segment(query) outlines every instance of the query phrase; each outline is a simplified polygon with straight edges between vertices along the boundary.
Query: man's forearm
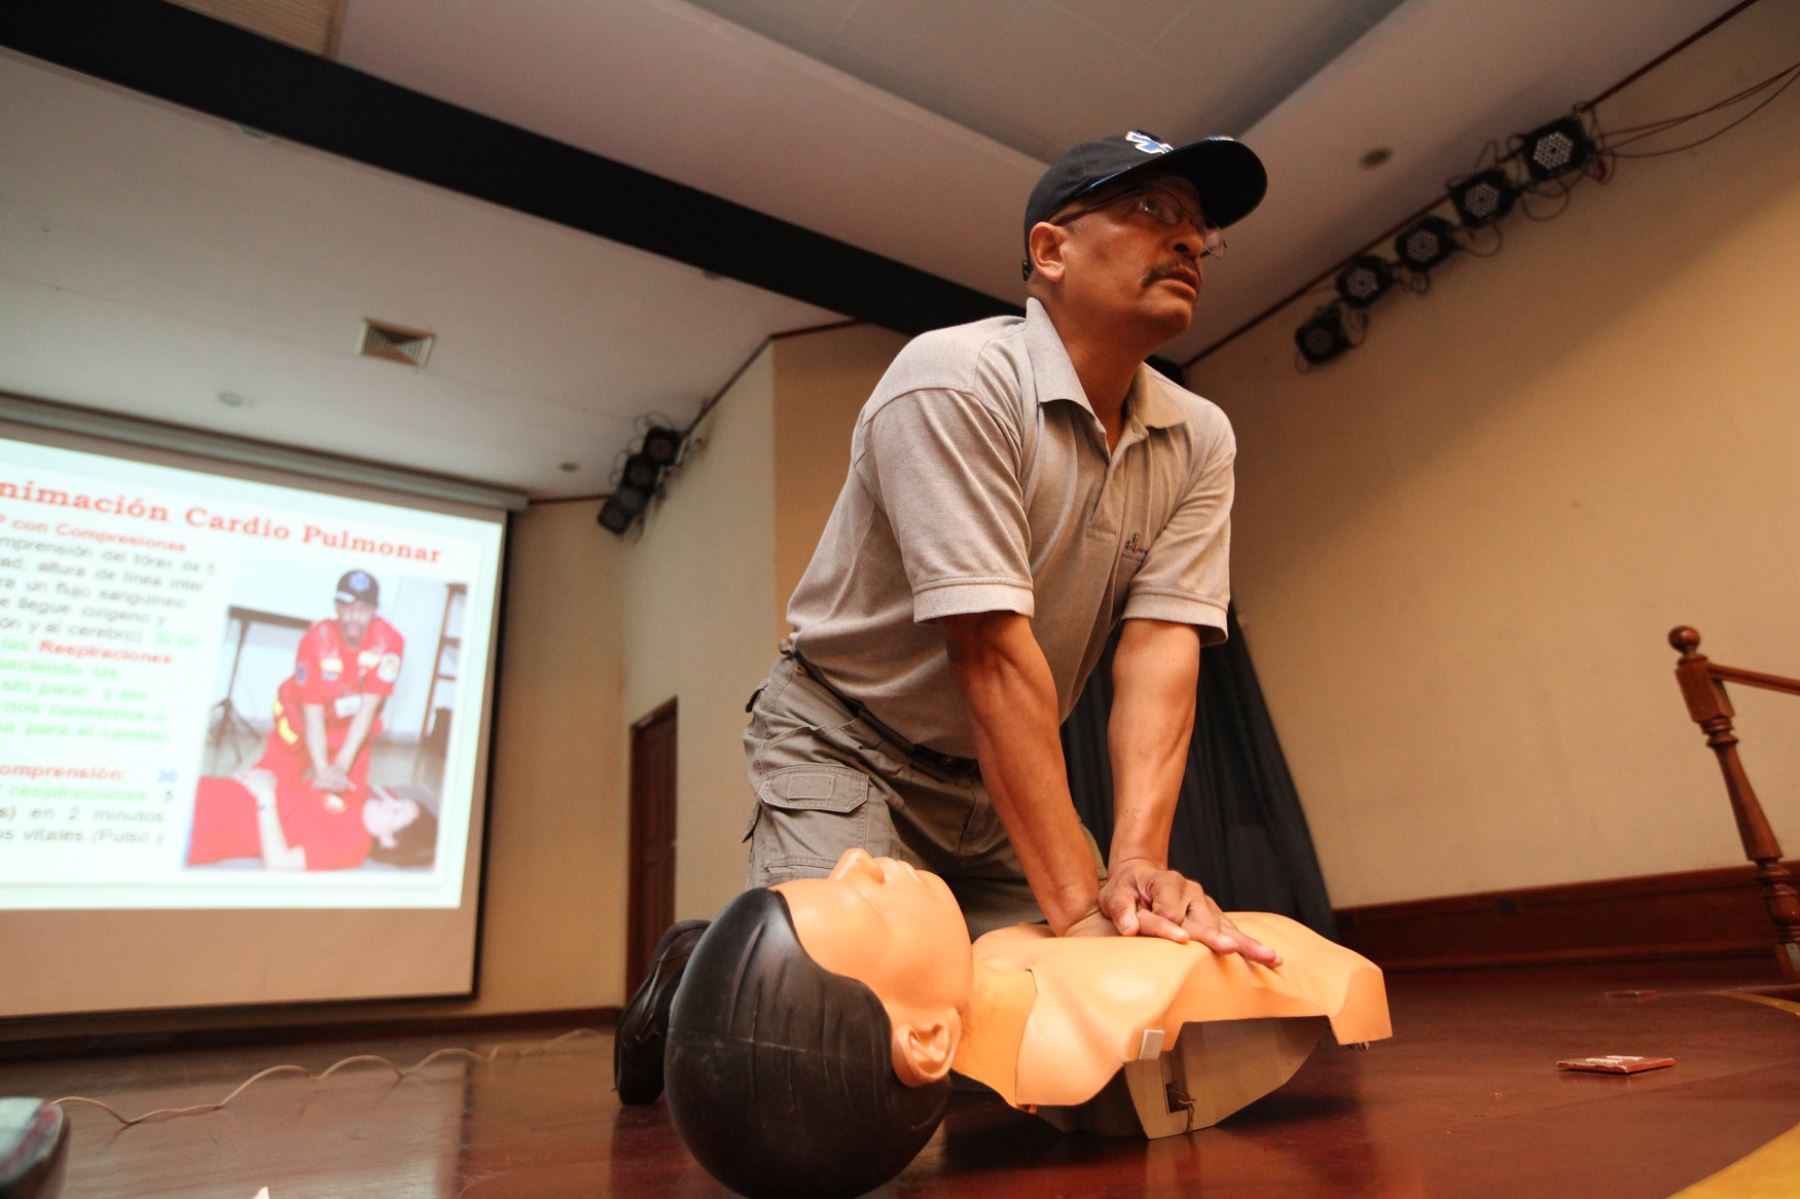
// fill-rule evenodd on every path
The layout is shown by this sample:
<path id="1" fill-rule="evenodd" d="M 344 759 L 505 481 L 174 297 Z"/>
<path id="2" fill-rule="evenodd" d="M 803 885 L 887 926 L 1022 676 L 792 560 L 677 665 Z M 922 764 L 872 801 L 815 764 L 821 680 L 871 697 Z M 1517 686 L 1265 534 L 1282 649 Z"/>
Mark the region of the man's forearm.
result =
<path id="1" fill-rule="evenodd" d="M 350 728 L 333 764 L 341 771 L 348 773 L 357 755 L 361 751 L 382 701 L 381 697 L 364 693 L 361 698 L 360 706 L 352 719 Z"/>
<path id="2" fill-rule="evenodd" d="M 1143 620 L 1126 621 L 1113 661 L 1114 695 L 1107 731 L 1114 786 L 1114 826 L 1109 859 L 1114 866 L 1129 860 L 1145 861 L 1166 869 L 1170 833 L 1194 724 L 1199 664 L 1199 634 L 1190 626 Z"/>
<path id="3" fill-rule="evenodd" d="M 1096 910 L 1099 882 L 1091 854 L 1069 792 L 1058 730 L 1058 707 L 1053 676 L 1026 617 L 1009 613 L 990 613 L 947 620 L 946 641 L 957 680 L 968 708 L 983 778 L 999 816 L 1017 852 L 1035 898 L 1057 933 Z"/>
<path id="4" fill-rule="evenodd" d="M 315 704 L 302 704 L 304 742 L 310 764 L 315 774 L 321 773 L 330 763 L 324 706 Z"/>

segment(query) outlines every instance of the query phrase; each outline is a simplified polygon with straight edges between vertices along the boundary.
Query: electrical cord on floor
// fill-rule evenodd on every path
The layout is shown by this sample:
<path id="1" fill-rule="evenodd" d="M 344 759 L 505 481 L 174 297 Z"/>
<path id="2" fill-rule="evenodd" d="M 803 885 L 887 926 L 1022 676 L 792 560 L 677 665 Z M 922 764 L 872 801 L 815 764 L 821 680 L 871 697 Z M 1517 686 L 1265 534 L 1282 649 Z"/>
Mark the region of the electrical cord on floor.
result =
<path id="1" fill-rule="evenodd" d="M 105 1102 L 84 1096 L 67 1096 L 50 1101 L 57 1106 L 75 1104 L 100 1108 L 127 1127 L 147 1121 L 200 1114 L 222 1109 L 259 1080 L 281 1073 L 299 1073 L 309 1081 L 322 1081 L 346 1066 L 362 1062 L 380 1063 L 395 1071 L 397 1081 L 403 1080 L 440 1058 L 461 1056 L 478 1064 L 492 1064 L 504 1051 L 513 1050 L 515 1056 L 524 1057 L 544 1052 L 561 1043 L 576 1038 L 602 1035 L 597 1029 L 578 1028 L 544 1042 L 499 1044 L 484 1053 L 458 1047 L 437 1049 L 409 1067 L 402 1067 L 387 1058 L 372 1054 L 357 1054 L 341 1059 L 316 1075 L 299 1065 L 287 1064 L 272 1066 L 254 1074 L 217 1102 L 181 1107 L 155 1109 L 134 1117 L 127 1117 Z"/>

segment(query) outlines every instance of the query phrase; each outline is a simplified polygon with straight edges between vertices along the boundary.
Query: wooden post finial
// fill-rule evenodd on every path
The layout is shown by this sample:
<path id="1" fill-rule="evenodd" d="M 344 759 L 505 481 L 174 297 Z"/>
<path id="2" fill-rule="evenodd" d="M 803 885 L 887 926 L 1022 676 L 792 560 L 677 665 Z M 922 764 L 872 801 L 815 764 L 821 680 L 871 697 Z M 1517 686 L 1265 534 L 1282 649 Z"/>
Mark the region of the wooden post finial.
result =
<path id="1" fill-rule="evenodd" d="M 1676 626 L 1668 635 L 1668 640 L 1671 646 L 1681 652 L 1685 656 L 1690 656 L 1696 651 L 1701 641 L 1701 637 L 1698 631 L 1690 626 Z"/>

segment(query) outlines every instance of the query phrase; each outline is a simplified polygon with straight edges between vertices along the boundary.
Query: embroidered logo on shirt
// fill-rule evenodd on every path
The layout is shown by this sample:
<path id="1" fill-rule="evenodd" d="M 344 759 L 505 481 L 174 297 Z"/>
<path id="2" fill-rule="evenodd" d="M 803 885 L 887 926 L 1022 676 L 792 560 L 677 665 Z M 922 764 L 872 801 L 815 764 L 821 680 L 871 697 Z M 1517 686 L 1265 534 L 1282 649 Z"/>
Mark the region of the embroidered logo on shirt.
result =
<path id="1" fill-rule="evenodd" d="M 322 678 L 326 681 L 336 681 L 340 676 L 343 670 L 343 663 L 340 658 L 332 657 L 326 657 L 320 659 L 320 670 Z"/>
<path id="2" fill-rule="evenodd" d="M 1122 555 L 1135 561 L 1141 563 L 1146 559 L 1149 547 L 1143 543 L 1139 534 L 1133 533 L 1127 541 L 1122 551 Z"/>

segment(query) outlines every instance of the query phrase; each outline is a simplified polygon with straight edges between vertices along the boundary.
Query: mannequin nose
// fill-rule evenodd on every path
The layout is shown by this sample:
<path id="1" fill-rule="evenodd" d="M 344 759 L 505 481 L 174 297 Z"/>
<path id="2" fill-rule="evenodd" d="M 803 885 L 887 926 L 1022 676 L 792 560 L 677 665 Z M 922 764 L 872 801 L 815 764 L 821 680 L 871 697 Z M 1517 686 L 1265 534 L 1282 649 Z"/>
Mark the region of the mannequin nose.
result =
<path id="1" fill-rule="evenodd" d="M 860 877 L 876 883 L 885 883 L 885 875 L 866 850 L 855 848 L 845 852 L 830 876 L 837 879 L 848 879 Z"/>

